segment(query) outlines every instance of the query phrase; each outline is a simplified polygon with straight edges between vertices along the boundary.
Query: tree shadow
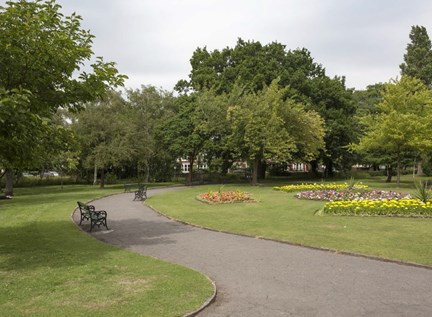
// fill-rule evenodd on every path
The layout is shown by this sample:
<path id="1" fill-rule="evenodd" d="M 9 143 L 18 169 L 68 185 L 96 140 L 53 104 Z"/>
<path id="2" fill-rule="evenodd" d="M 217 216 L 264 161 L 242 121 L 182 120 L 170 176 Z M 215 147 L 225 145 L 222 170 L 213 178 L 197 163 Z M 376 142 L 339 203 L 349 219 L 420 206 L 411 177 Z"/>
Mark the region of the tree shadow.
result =
<path id="1" fill-rule="evenodd" d="M 75 211 L 73 218 L 75 224 L 85 232 L 92 235 L 97 239 L 107 243 L 119 245 L 126 247 L 141 245 L 173 244 L 176 240 L 170 236 L 189 232 L 196 229 L 191 226 L 186 225 L 172 221 L 161 221 L 145 220 L 137 218 L 124 219 L 120 220 L 113 220 L 108 217 L 107 221 L 109 230 L 107 230 L 102 225 L 100 228 L 96 227 L 90 233 L 90 225 L 88 221 L 83 221 L 81 225 L 79 225 L 79 212 Z"/>
<path id="2" fill-rule="evenodd" d="M 1 270 L 6 271 L 36 270 L 40 268 L 51 268 L 80 266 L 95 261 L 100 262 L 108 252 L 116 252 L 117 250 L 104 245 L 97 241 L 79 233 L 72 223 L 68 220 L 58 221 L 40 221 L 29 223 L 24 226 L 4 227 L 0 227 L 0 266 Z"/>

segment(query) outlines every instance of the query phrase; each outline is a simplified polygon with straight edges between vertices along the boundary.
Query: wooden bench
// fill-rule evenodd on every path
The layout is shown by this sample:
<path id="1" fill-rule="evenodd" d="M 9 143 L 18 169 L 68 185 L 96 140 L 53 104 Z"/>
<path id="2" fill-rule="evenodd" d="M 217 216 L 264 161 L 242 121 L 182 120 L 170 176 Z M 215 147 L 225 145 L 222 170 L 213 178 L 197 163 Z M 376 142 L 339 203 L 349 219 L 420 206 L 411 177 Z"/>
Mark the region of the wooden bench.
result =
<path id="1" fill-rule="evenodd" d="M 102 225 L 106 227 L 107 231 L 109 229 L 107 226 L 107 212 L 103 210 L 97 211 L 93 205 L 88 205 L 78 201 L 77 203 L 80 211 L 80 221 L 79 226 L 83 222 L 81 221 L 86 220 L 90 221 L 90 232 L 96 225 L 99 227 Z"/>
<path id="2" fill-rule="evenodd" d="M 143 185 L 136 191 L 135 192 L 135 196 L 133 200 L 138 200 L 136 199 L 143 201 L 146 199 L 147 199 L 147 187 Z"/>

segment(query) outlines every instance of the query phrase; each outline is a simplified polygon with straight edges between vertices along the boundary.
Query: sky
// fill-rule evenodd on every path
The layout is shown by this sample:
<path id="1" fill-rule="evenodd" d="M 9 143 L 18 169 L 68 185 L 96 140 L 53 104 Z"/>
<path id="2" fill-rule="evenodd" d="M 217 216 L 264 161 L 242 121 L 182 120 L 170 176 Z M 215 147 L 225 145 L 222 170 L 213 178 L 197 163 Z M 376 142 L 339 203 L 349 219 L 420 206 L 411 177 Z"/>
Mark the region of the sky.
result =
<path id="1" fill-rule="evenodd" d="M 274 41 L 284 44 L 288 50 L 306 47 L 316 62 L 323 66 L 329 76 L 345 76 L 347 88 L 363 89 L 368 85 L 380 82 L 386 82 L 399 76 L 401 63 L 408 43 L 412 25 L 424 25 L 432 37 L 432 1 L 428 0 L 232 0 L 65 0 L 57 0 L 65 14 L 75 12 L 83 17 L 82 26 L 94 35 L 93 50 L 97 56 L 103 56 L 105 60 L 116 62 L 118 70 L 129 77 L 125 84 L 127 88 L 138 88 L 142 85 L 152 85 L 171 91 L 179 79 L 187 79 L 191 69 L 189 61 L 194 51 L 199 47 L 206 47 L 210 51 L 234 46 L 238 39 L 258 41 L 264 45 Z"/>

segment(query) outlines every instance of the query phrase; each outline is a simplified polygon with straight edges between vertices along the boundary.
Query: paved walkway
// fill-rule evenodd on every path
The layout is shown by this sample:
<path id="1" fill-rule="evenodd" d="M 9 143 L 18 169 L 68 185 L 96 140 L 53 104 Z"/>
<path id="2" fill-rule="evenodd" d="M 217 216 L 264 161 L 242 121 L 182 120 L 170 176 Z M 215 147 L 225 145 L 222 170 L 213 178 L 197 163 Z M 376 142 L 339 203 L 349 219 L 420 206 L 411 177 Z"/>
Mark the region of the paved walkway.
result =
<path id="1" fill-rule="evenodd" d="M 103 198 L 92 203 L 99 209 L 108 210 L 110 231 L 95 231 L 93 235 L 103 241 L 125 247 L 133 251 L 190 267 L 202 272 L 215 281 L 218 288 L 217 301 L 202 312 L 199 316 L 248 316 L 381 316 L 432 316 L 432 270 L 401 265 L 305 248 L 269 241 L 209 231 L 171 221 L 159 215 L 138 201 L 132 201 L 133 196 L 132 192 Z M 149 190 L 149 196 L 176 189 L 165 189 Z"/>

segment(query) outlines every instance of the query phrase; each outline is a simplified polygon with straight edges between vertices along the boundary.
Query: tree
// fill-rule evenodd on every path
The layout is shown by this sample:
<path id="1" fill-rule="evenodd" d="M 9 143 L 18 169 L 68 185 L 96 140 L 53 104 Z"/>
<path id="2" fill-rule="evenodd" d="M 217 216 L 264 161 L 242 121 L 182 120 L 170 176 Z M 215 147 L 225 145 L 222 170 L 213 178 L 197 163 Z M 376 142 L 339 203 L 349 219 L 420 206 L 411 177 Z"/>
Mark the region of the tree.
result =
<path id="1" fill-rule="evenodd" d="M 75 131 L 80 136 L 82 151 L 82 158 L 86 167 L 92 167 L 95 171 L 100 170 L 101 174 L 100 183 L 100 187 L 103 188 L 105 183 L 105 172 L 109 169 L 122 166 L 136 155 L 136 151 L 134 145 L 130 142 L 134 139 L 131 137 L 135 132 L 135 128 L 131 121 L 130 111 L 120 94 L 116 92 L 112 92 L 99 102 L 87 104 L 85 110 L 78 114 L 75 127 Z"/>
<path id="2" fill-rule="evenodd" d="M 258 93 L 278 78 L 280 87 L 286 88 L 284 98 L 291 98 L 319 114 L 326 122 L 325 148 L 321 151 L 320 159 L 327 165 L 328 175 L 332 174 L 333 168 L 350 168 L 352 160 L 352 155 L 345 147 L 356 140 L 357 136 L 354 132 L 356 124 L 353 120 L 356 108 L 352 100 L 352 91 L 345 88 L 344 77 L 329 78 L 321 65 L 315 62 L 307 49 L 286 50 L 285 45 L 275 42 L 264 45 L 258 42 L 238 40 L 235 47 L 210 52 L 205 48 L 199 48 L 192 54 L 191 63 L 190 81 L 182 80 L 177 83 L 176 90 L 183 94 L 211 89 L 218 95 L 224 93 L 229 94 L 236 85 L 247 88 L 251 92 Z"/>
<path id="3" fill-rule="evenodd" d="M 162 140 L 159 138 L 161 126 L 174 114 L 175 106 L 175 99 L 172 93 L 152 86 L 142 86 L 141 89 L 131 90 L 127 91 L 128 102 L 131 107 L 131 123 L 134 127 L 131 143 L 134 147 L 136 155 L 133 159 L 138 173 L 139 174 L 141 170 L 145 171 L 146 183 L 150 178 L 161 180 L 166 180 L 170 179 L 174 171 L 173 159 L 162 145 Z"/>
<path id="4" fill-rule="evenodd" d="M 407 50 L 403 57 L 405 62 L 400 65 L 401 72 L 403 76 L 408 76 L 415 77 L 423 81 L 426 85 L 431 86 L 432 84 L 432 44 L 425 27 L 421 26 L 412 26 L 412 28 L 409 36 L 411 41 L 407 46 Z"/>
<path id="5" fill-rule="evenodd" d="M 378 106 L 379 113 L 370 115 L 362 119 L 365 126 L 366 133 L 361 139 L 359 144 L 353 147 L 357 152 L 369 154 L 372 157 L 376 157 L 376 153 L 382 156 L 392 159 L 396 162 L 397 180 L 398 188 L 400 184 L 400 175 L 403 159 L 414 154 L 412 153 L 420 154 L 432 149 L 432 143 L 430 136 L 432 133 L 432 92 L 419 79 L 403 76 L 399 81 L 395 80 L 385 85 L 385 88 L 382 94 L 383 99 Z"/>
<path id="6" fill-rule="evenodd" d="M 224 108 L 217 106 L 223 104 L 219 101 L 224 96 L 217 96 L 211 91 L 203 91 L 181 96 L 177 100 L 177 109 L 174 115 L 167 120 L 160 130 L 161 137 L 164 141 L 163 143 L 176 158 L 188 158 L 190 168 L 188 176 L 188 184 L 192 184 L 193 168 L 198 155 L 203 155 L 215 149 L 219 146 L 221 141 L 220 134 L 224 129 L 219 130 L 220 125 L 214 124 L 221 116 L 225 116 Z"/>
<path id="7" fill-rule="evenodd" d="M 305 160 L 314 159 L 323 145 L 323 138 L 324 132 L 322 119 L 315 112 L 305 111 L 303 106 L 291 99 L 283 99 L 286 91 L 279 88 L 277 79 L 272 84 L 258 93 L 244 91 L 239 87 L 233 91 L 230 102 L 232 104 L 228 109 L 228 118 L 231 125 L 231 134 L 228 139 L 230 147 L 235 150 L 240 158 L 251 160 L 253 169 L 252 178 L 252 184 L 258 184 L 258 165 L 263 160 L 269 160 L 274 162 L 291 160 L 295 158 Z"/>
<path id="8" fill-rule="evenodd" d="M 371 114 L 377 113 L 377 106 L 382 99 L 382 93 L 381 93 L 384 88 L 384 83 L 376 83 L 378 84 L 368 85 L 365 90 L 355 90 L 353 93 L 353 99 L 357 109 L 356 115 L 360 117 L 365 116 Z"/>
<path id="9" fill-rule="evenodd" d="M 14 130 L 0 135 L 0 143 L 4 144 L 0 156 L 0 161 L 4 168 L 10 170 L 24 164 L 30 164 L 39 145 L 25 140 L 36 133 L 42 137 L 49 125 L 45 124 L 59 108 L 79 111 L 82 103 L 94 100 L 103 95 L 110 86 L 122 85 L 126 76 L 118 74 L 113 62 L 105 63 L 101 57 L 97 57 L 90 66 L 91 72 L 80 71 L 80 68 L 91 62 L 93 55 L 91 48 L 93 36 L 80 26 L 81 17 L 75 14 L 64 16 L 60 11 L 61 7 L 52 0 L 44 1 L 8 1 L 6 7 L 0 7 L 0 74 L 1 108 L 8 107 L 7 111 L 0 110 L 1 121 Z M 26 147 L 20 147 L 21 143 L 26 143 Z M 21 124 L 28 119 L 28 125 Z M 9 112 L 13 108 L 16 115 Z"/>

